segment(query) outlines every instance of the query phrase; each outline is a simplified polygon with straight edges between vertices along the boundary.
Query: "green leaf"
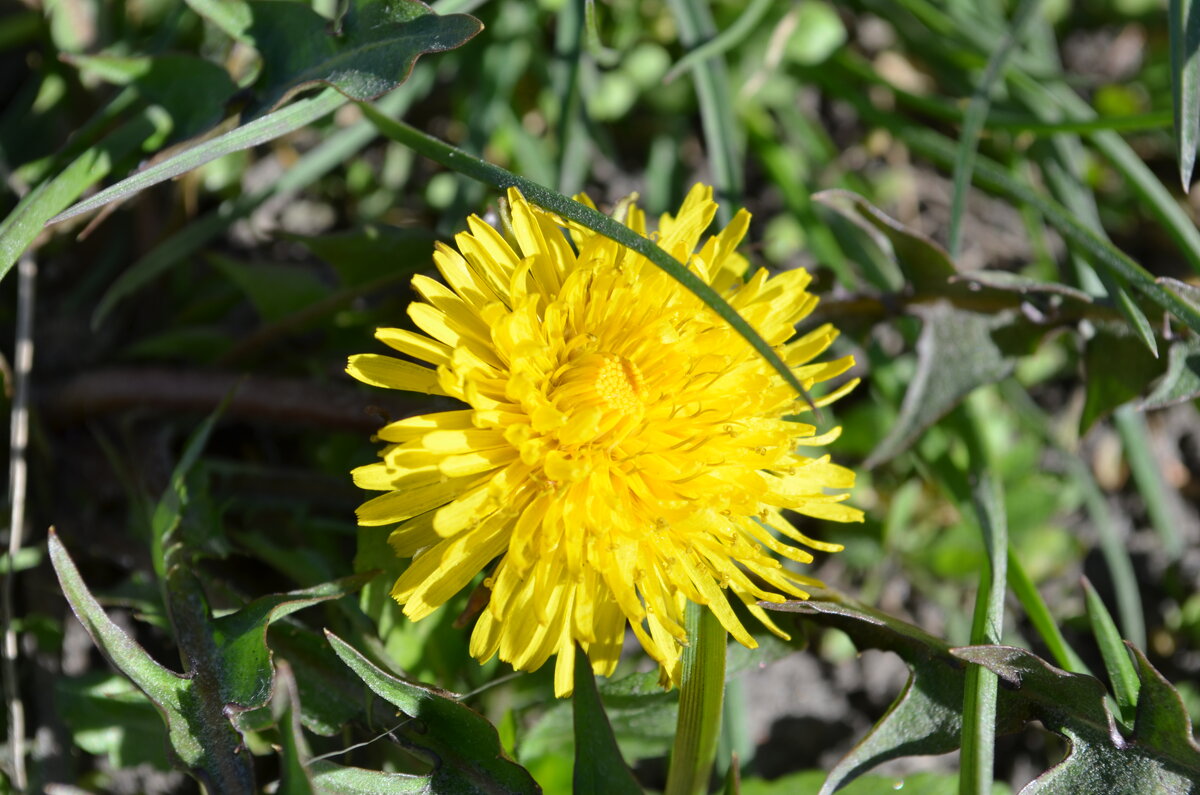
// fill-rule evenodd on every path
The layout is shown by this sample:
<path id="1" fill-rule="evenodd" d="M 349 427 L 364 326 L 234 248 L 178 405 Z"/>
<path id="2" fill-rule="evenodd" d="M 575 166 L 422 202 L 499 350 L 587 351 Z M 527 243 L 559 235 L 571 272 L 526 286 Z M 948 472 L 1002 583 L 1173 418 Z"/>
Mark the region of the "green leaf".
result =
<path id="1" fill-rule="evenodd" d="M 239 89 L 226 71 L 215 63 L 196 56 L 175 54 L 157 56 L 85 55 L 80 54 L 64 58 L 83 73 L 96 76 L 116 85 L 131 85 L 146 101 L 163 107 L 170 115 L 172 124 L 171 139 L 176 141 L 190 138 L 212 127 L 224 117 L 227 103 Z"/>
<path id="2" fill-rule="evenodd" d="M 1139 337 L 1134 335 L 1125 325 L 1103 324 L 1096 327 L 1095 332 L 1085 343 L 1083 359 L 1086 381 L 1084 406 L 1080 420 L 1080 434 L 1084 433 L 1099 419 L 1105 416 L 1121 405 L 1135 399 L 1146 391 L 1149 386 L 1163 371 L 1163 361 L 1148 354 Z"/>
<path id="3" fill-rule="evenodd" d="M 577 646 L 575 653 L 574 679 L 575 689 L 573 698 L 575 751 L 573 781 L 573 791 L 576 795 L 591 794 L 601 795 L 643 792 L 622 757 L 596 687 L 595 677 L 585 652 Z"/>
<path id="4" fill-rule="evenodd" d="M 231 38 L 244 44 L 252 44 L 247 32 L 252 22 L 253 17 L 249 4 L 243 0 L 185 0 L 192 10 L 210 22 Z"/>
<path id="5" fill-rule="evenodd" d="M 167 574 L 167 594 L 176 635 L 189 670 L 186 676 L 177 675 L 152 660 L 143 649 L 109 619 L 81 579 L 79 573 L 55 533 L 49 539 L 51 559 L 66 597 L 81 622 L 110 662 L 148 696 L 163 715 L 176 763 L 212 791 L 231 794 L 255 792 L 249 753 L 231 719 L 235 713 L 263 706 L 270 696 L 274 675 L 266 634 L 269 622 L 307 606 L 344 595 L 359 587 L 370 575 L 357 575 L 301 591 L 259 598 L 232 614 L 212 621 L 203 593 L 190 570 L 177 564 Z"/>
<path id="6" fill-rule="evenodd" d="M 946 251 L 930 238 L 896 221 L 863 197 L 851 191 L 835 189 L 815 193 L 812 199 L 835 211 L 868 233 L 873 240 L 880 241 L 880 234 L 890 245 L 894 259 L 909 284 L 916 293 L 942 295 L 958 291 L 946 286 L 959 271 Z"/>
<path id="7" fill-rule="evenodd" d="M 1123 720 L 1132 724 L 1138 699 L 1139 682 L 1137 674 L 1116 625 L 1100 597 L 1085 576 L 1082 581 L 1088 618 L 1093 634 L 1099 647 L 1106 671 Z"/>
<path id="8" fill-rule="evenodd" d="M 1185 192 L 1189 191 L 1198 146 L 1200 142 L 1200 6 L 1193 0 L 1170 0 L 1168 15 L 1174 126 L 1181 181 Z"/>
<path id="9" fill-rule="evenodd" d="M 328 294 L 328 288 L 310 271 L 294 266 L 268 262 L 254 263 L 245 263 L 217 254 L 210 254 L 209 260 L 243 291 L 261 317 L 268 322 L 274 322 L 318 302 Z"/>
<path id="10" fill-rule="evenodd" d="M 973 646 L 954 649 L 911 624 L 850 601 L 814 600 L 779 604 L 759 603 L 766 609 L 803 614 L 818 623 L 846 631 L 859 649 L 874 648 L 894 651 L 904 659 L 912 673 L 901 694 L 877 725 L 831 772 L 821 792 L 828 794 L 881 762 L 903 756 L 945 753 L 956 748 L 962 719 L 959 708 L 965 674 L 964 661 L 981 665 L 999 676 L 996 734 L 1016 733 L 1035 720 L 1067 739 L 1071 747 L 1067 758 L 1032 782 L 1022 793 L 1188 793 L 1200 774 L 1200 751 L 1191 736 L 1190 723 L 1178 693 L 1134 650 L 1142 690 L 1131 738 L 1120 734 L 1105 703 L 1105 687 L 1093 677 L 1061 671 L 1024 649 L 1002 646 Z"/>
<path id="11" fill-rule="evenodd" d="M 370 224 L 357 229 L 317 236 L 282 234 L 278 236 L 300 243 L 312 253 L 332 265 L 344 287 L 353 287 L 368 284 L 387 274 L 396 274 L 397 278 L 428 268 L 437 235 L 427 230 L 403 228 L 380 224 Z"/>
<path id="12" fill-rule="evenodd" d="M 451 694 L 433 687 L 405 681 L 384 672 L 343 640 L 326 630 L 326 635 L 335 652 L 376 694 L 393 704 L 414 720 L 405 722 L 394 731 L 404 746 L 432 764 L 434 769 L 429 778 L 430 792 L 488 792 L 521 793 L 537 791 L 537 786 L 529 773 L 505 756 L 496 731 L 483 717 L 458 701 Z"/>
<path id="13" fill-rule="evenodd" d="M 922 317 L 924 324 L 916 345 L 917 368 L 905 394 L 898 417 L 888 434 L 878 445 L 864 464 L 868 470 L 894 457 L 906 449 L 929 427 L 946 414 L 977 387 L 998 381 L 1008 376 L 1015 366 L 1016 359 L 996 341 L 1009 331 L 1021 332 L 1021 327 L 1012 325 L 1013 311 L 983 314 L 958 309 L 942 299 L 932 304 L 915 306 L 912 311 Z"/>
<path id="14" fill-rule="evenodd" d="M 79 677 L 61 677 L 55 683 L 55 702 L 75 744 L 89 754 L 106 756 L 112 768 L 132 767 L 144 763 L 162 770 L 170 770 L 167 754 L 167 737 L 162 718 L 146 695 L 124 676 L 102 672 L 95 672 Z"/>
<path id="15" fill-rule="evenodd" d="M 615 680 L 603 681 L 598 687 L 608 720 L 623 757 L 630 761 L 666 755 L 675 736 L 679 690 L 663 691 L 656 673 L 637 673 Z M 529 760 L 565 755 L 569 758 L 572 735 L 573 714 L 569 704 L 559 701 L 549 707 L 539 721 L 521 735 L 518 747 L 518 758 Z"/>
<path id="16" fill-rule="evenodd" d="M 159 710 L 166 724 L 172 752 L 176 762 L 203 783 L 210 791 L 235 794 L 254 792 L 253 775 L 246 750 L 233 726 L 221 714 L 222 704 L 211 704 L 208 709 L 195 698 L 194 682 L 161 666 L 107 616 L 85 585 L 77 569 L 53 530 L 49 538 L 50 556 L 65 596 L 82 624 L 106 658 L 148 696 Z M 221 717 L 219 721 L 212 720 L 212 712 Z"/>
<path id="17" fill-rule="evenodd" d="M 438 790 L 433 787 L 428 776 L 384 772 L 341 766 L 325 761 L 316 761 L 310 765 L 315 790 L 323 795 L 437 795 L 450 790 Z"/>
<path id="18" fill-rule="evenodd" d="M 331 86 L 347 98 L 360 101 L 374 100 L 405 82 L 417 58 L 422 54 L 442 52 L 462 46 L 482 29 L 482 23 L 466 14 L 437 15 L 426 4 L 412 0 L 353 0 L 341 22 L 337 35 L 329 35 L 329 22 L 306 4 L 275 2 L 250 2 L 253 19 L 247 32 L 263 59 L 257 108 L 263 111 L 276 108 L 299 91 L 320 84 Z"/>
<path id="19" fill-rule="evenodd" d="M 1167 360 L 1165 372 L 1146 396 L 1137 404 L 1139 409 L 1143 411 L 1161 408 L 1193 400 L 1200 396 L 1200 337 L 1194 336 L 1171 343 L 1167 352 Z"/>

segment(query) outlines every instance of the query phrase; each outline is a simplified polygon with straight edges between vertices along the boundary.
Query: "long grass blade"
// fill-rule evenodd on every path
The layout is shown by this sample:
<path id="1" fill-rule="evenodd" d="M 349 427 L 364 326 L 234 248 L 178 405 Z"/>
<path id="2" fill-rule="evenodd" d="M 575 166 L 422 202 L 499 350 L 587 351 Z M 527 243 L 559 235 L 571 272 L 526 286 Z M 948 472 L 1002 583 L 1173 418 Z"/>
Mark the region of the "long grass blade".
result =
<path id="1" fill-rule="evenodd" d="M 1172 108 L 1178 160 L 1182 187 L 1186 193 L 1190 188 L 1200 136 L 1200 5 L 1194 0 L 1170 0 L 1168 22 L 1173 103 Z"/>
<path id="2" fill-rule="evenodd" d="M 1123 720 L 1127 725 L 1132 726 L 1136 709 L 1140 681 L 1128 651 L 1112 618 L 1099 595 L 1089 581 L 1084 577 L 1083 585 L 1089 622 L 1100 650 L 1106 671 Z"/>
<path id="3" fill-rule="evenodd" d="M 530 201 L 565 218 L 579 223 L 644 256 L 671 276 L 729 324 L 814 408 L 802 384 L 769 344 L 709 285 L 649 239 L 641 236 L 612 218 L 556 192 L 447 144 L 405 123 L 388 118 L 369 104 L 361 103 L 364 112 L 384 135 L 410 147 L 423 156 L 471 178 L 500 190 L 515 187 Z"/>

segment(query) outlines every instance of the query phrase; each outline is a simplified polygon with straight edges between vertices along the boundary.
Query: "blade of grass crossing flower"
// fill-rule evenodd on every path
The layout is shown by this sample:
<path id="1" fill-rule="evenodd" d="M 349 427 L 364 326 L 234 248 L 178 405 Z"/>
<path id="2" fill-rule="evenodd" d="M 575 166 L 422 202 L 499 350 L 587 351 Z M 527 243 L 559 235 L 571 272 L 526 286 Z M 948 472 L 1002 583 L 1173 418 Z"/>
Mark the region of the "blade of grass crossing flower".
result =
<path id="1" fill-rule="evenodd" d="M 1007 526 L 1000 485 L 987 467 L 982 467 L 972 491 L 972 500 L 982 530 L 988 563 L 982 574 L 974 615 L 971 637 L 972 645 L 999 644 L 1003 632 L 1004 600 L 1007 584 Z M 993 776 L 998 678 L 994 673 L 976 664 L 968 668 L 964 696 L 962 750 L 960 780 L 960 793 L 987 793 L 991 791 Z"/>
<path id="2" fill-rule="evenodd" d="M 195 169 L 224 155 L 256 146 L 303 127 L 324 117 L 349 100 L 331 87 L 310 98 L 299 100 L 261 118 L 200 144 L 139 172 L 98 193 L 94 196 L 69 208 L 46 223 L 53 224 L 101 207 L 111 202 L 127 198 L 161 182 Z"/>
<path id="3" fill-rule="evenodd" d="M 1168 21 L 1170 49 L 1174 126 L 1182 187 L 1185 192 L 1189 191 L 1198 146 L 1200 142 L 1200 9 L 1196 0 L 1170 0 Z"/>
<path id="4" fill-rule="evenodd" d="M 579 223 L 644 256 L 691 292 L 739 333 L 787 382 L 814 409 L 812 402 L 803 386 L 771 347 L 716 291 L 650 240 L 637 234 L 614 219 L 545 187 L 460 150 L 405 123 L 389 118 L 370 105 L 364 103 L 359 105 L 382 134 L 411 148 L 421 155 L 459 173 L 500 190 L 517 187 L 527 200 L 562 217 Z"/>
<path id="5" fill-rule="evenodd" d="M 1003 72 L 1007 59 L 1013 48 L 1022 37 L 1026 26 L 1040 9 L 1042 0 L 1022 0 L 1013 17 L 1010 30 L 992 56 L 966 111 L 955 160 L 948 249 L 952 257 L 959 253 L 962 232 L 961 225 L 979 137 L 990 108 L 990 98 L 995 81 Z"/>
<path id="6" fill-rule="evenodd" d="M 623 760 L 597 689 L 593 672 L 585 652 L 577 644 L 575 652 L 574 671 L 573 719 L 575 750 L 573 777 L 573 792 L 578 795 L 640 795 L 642 789 Z"/>
<path id="7" fill-rule="evenodd" d="M 183 227 L 179 232 L 165 240 L 132 265 L 110 286 L 96 306 L 91 319 L 92 327 L 97 328 L 118 302 L 199 249 L 238 219 L 248 215 L 273 196 L 302 189 L 315 182 L 343 163 L 372 140 L 376 134 L 375 126 L 370 121 L 363 120 L 330 136 L 322 143 L 307 153 L 288 169 L 281 178 L 266 188 L 255 193 L 238 197 L 210 213 Z M 391 115 L 401 115 L 417 97 L 424 96 L 432 84 L 433 72 L 417 67 L 407 83 L 378 101 L 379 112 Z"/>
<path id="8" fill-rule="evenodd" d="M 1178 514 L 1172 502 L 1179 499 L 1177 493 L 1167 491 L 1165 477 L 1151 449 L 1150 432 L 1143 415 L 1131 406 L 1122 406 L 1115 411 L 1114 418 L 1127 461 L 1138 489 L 1145 503 L 1152 525 L 1161 537 L 1164 550 L 1171 561 L 1178 561 L 1183 553 L 1183 542 L 1175 518 Z"/>
<path id="9" fill-rule="evenodd" d="M 1106 671 L 1124 723 L 1130 727 L 1134 723 L 1140 681 L 1128 651 L 1110 614 L 1089 580 L 1085 577 L 1082 582 L 1084 588 L 1087 612 L 1089 623 L 1100 650 Z"/>
<path id="10" fill-rule="evenodd" d="M 1022 606 L 1027 616 L 1053 657 L 1058 666 L 1070 672 L 1091 675 L 1090 670 L 1079 656 L 1067 642 L 1036 587 L 1025 570 L 1011 542 L 1008 547 L 1007 560 L 1008 584 Z"/>
<path id="11" fill-rule="evenodd" d="M 686 612 L 686 630 L 690 643 L 684 650 L 682 662 L 683 669 L 675 740 L 670 758 L 665 795 L 698 795 L 706 791 L 718 741 L 725 681 L 726 631 L 709 608 L 689 601 Z"/>
<path id="12" fill-rule="evenodd" d="M 719 55 L 708 57 L 696 63 L 692 70 L 701 116 L 702 125 L 719 206 L 717 220 L 724 225 L 731 220 L 735 208 L 742 205 L 742 177 L 734 125 L 738 116 L 733 107 L 725 61 Z M 714 37 L 716 32 L 707 0 L 667 0 L 679 28 L 681 43 L 687 48 L 693 48 Z"/>

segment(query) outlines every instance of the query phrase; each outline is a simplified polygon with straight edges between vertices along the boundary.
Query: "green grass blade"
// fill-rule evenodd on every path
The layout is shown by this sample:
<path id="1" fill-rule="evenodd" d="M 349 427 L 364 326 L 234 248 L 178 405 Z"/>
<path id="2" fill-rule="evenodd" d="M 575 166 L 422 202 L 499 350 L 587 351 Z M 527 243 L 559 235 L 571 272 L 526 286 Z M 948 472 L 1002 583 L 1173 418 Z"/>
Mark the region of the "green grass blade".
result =
<path id="1" fill-rule="evenodd" d="M 1054 658 L 1058 666 L 1073 673 L 1092 674 L 1085 663 L 1067 642 L 1036 587 L 1025 570 L 1011 542 L 1008 548 L 1008 582 L 1013 593 L 1021 604 L 1028 618 Z"/>
<path id="2" fill-rule="evenodd" d="M 731 219 L 735 208 L 740 207 L 742 202 L 743 184 L 736 134 L 734 127 L 737 117 L 733 104 L 726 66 L 723 58 L 711 56 L 695 64 L 692 70 L 700 109 L 702 125 L 719 205 L 717 220 L 724 225 Z M 688 49 L 696 47 L 715 36 L 716 32 L 706 0 L 667 0 L 678 25 L 681 42 Z"/>
<path id="3" fill-rule="evenodd" d="M 772 6 L 774 0 L 752 0 L 739 17 L 726 29 L 684 55 L 663 77 L 663 84 L 671 82 L 684 72 L 711 58 L 717 57 L 734 48 L 745 39 Z"/>
<path id="4" fill-rule="evenodd" d="M 1133 726 L 1140 682 L 1132 661 L 1113 620 L 1102 600 L 1089 581 L 1084 577 L 1083 584 L 1089 622 L 1098 645 L 1123 720 L 1128 726 Z"/>
<path id="5" fill-rule="evenodd" d="M 955 159 L 953 174 L 953 188 L 948 239 L 948 248 L 952 258 L 960 252 L 962 225 L 967 193 L 980 134 L 990 108 L 990 98 L 996 79 L 1002 75 L 1009 56 L 1017 42 L 1022 38 L 1026 27 L 1040 9 L 1042 0 L 1023 0 L 1012 18 L 1010 31 L 990 58 L 988 65 L 967 107 Z"/>
<path id="6" fill-rule="evenodd" d="M 1171 561 L 1178 561 L 1182 555 L 1184 546 L 1175 517 L 1179 515 L 1172 503 L 1180 499 L 1175 492 L 1168 491 L 1164 474 L 1158 464 L 1150 444 L 1150 432 L 1143 415 L 1131 406 L 1124 406 L 1117 409 L 1114 414 L 1115 425 L 1121 438 L 1126 458 L 1138 489 L 1145 503 L 1152 525 L 1161 537 L 1164 550 Z"/>
<path id="7" fill-rule="evenodd" d="M 306 188 L 345 162 L 377 136 L 376 128 L 370 121 L 362 120 L 347 128 L 338 131 L 305 155 L 270 186 L 254 194 L 240 196 L 188 225 L 161 243 L 132 265 L 112 284 L 99 301 L 91 319 L 92 327 L 97 328 L 120 301 L 199 249 L 238 219 L 248 215 L 272 196 Z M 424 96 L 432 84 L 433 75 L 429 70 L 416 69 L 407 83 L 378 101 L 379 112 L 389 115 L 402 115 L 417 97 Z"/>
<path id="8" fill-rule="evenodd" d="M 116 162 L 132 152 L 154 132 L 154 126 L 147 115 L 143 113 L 94 146 L 83 152 L 59 174 L 30 191 L 0 224 L 0 280 L 4 277 L 21 255 L 42 231 L 46 222 L 90 186 L 107 175 Z"/>
<path id="9" fill-rule="evenodd" d="M 1000 484 L 992 475 L 989 467 L 982 466 L 971 494 L 988 555 L 988 563 L 982 574 L 974 615 L 971 637 L 973 645 L 999 644 L 1003 632 L 1004 600 L 1007 587 L 1007 526 Z M 990 793 L 993 777 L 998 677 L 981 666 L 972 666 L 967 671 L 964 698 L 960 793 Z"/>
<path id="10" fill-rule="evenodd" d="M 574 195 L 582 190 L 589 166 L 588 145 L 581 117 L 583 109 L 579 81 L 585 25 L 584 0 L 568 0 L 557 16 L 556 44 L 555 51 L 558 69 L 556 90 L 559 95 L 558 156 L 556 185 L 561 194 Z"/>
<path id="11" fill-rule="evenodd" d="M 563 217 L 577 222 L 644 256 L 675 279 L 736 330 L 786 381 L 800 395 L 809 401 L 807 391 L 770 345 L 710 286 L 647 238 L 642 237 L 610 217 L 547 188 L 464 152 L 420 131 L 405 123 L 388 118 L 366 103 L 360 105 L 382 134 L 410 147 L 423 156 L 471 178 L 500 190 L 515 186 L 531 202 Z"/>
<path id="12" fill-rule="evenodd" d="M 137 173 L 108 188 L 52 218 L 48 223 L 53 224 L 99 208 L 114 201 L 122 200 L 150 187 L 199 167 L 224 155 L 256 146 L 303 127 L 324 117 L 349 100 L 334 89 L 328 88 L 311 98 L 301 99 L 238 128 L 186 150 L 164 161 Z"/>
<path id="13" fill-rule="evenodd" d="M 1168 18 L 1173 105 L 1173 119 L 1181 181 L 1185 192 L 1189 190 L 1200 138 L 1200 57 L 1200 8 L 1195 0 L 1170 0 Z"/>

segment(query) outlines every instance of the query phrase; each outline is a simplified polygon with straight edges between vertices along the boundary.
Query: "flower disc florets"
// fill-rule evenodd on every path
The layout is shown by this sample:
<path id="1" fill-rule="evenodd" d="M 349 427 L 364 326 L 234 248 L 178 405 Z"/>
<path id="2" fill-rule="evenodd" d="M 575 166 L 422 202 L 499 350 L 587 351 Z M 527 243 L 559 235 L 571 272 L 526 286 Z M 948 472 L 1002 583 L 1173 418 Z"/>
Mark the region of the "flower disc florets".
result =
<path id="1" fill-rule="evenodd" d="M 833 552 L 841 547 L 808 538 L 780 512 L 784 509 L 833 521 L 860 521 L 861 513 L 842 504 L 855 475 L 824 457 L 805 457 L 797 449 L 831 442 L 841 429 L 817 436 L 812 425 L 782 419 L 806 410 L 791 387 L 733 328 L 645 258 L 600 235 L 564 224 L 510 189 L 511 240 L 474 216 L 456 240 L 457 250 L 440 244 L 433 258 L 446 284 L 418 275 L 412 283 L 423 300 L 410 305 L 409 316 L 423 333 L 391 328 L 378 329 L 378 339 L 431 367 L 370 353 L 352 357 L 347 371 L 371 385 L 457 397 L 467 408 L 399 420 L 381 429 L 382 461 L 354 470 L 359 487 L 386 492 L 358 508 L 360 525 L 398 525 L 389 538 L 398 555 L 415 558 L 391 592 L 411 619 L 424 618 L 486 569 L 491 594 L 472 635 L 471 653 L 483 661 L 496 654 L 519 669 L 534 670 L 557 653 L 555 684 L 559 696 L 572 692 L 575 643 L 582 645 L 597 673 L 610 674 L 617 664 L 627 622 L 669 681 L 678 682 L 686 601 L 706 605 L 738 642 L 756 645 L 730 606 L 730 593 L 771 630 L 780 632 L 755 601 L 803 597 L 814 581 L 786 570 L 777 557 L 808 563 L 810 554 L 792 544 Z M 750 219 L 742 210 L 726 229 L 697 246 L 716 211 L 710 187 L 695 186 L 676 217 L 662 217 L 656 242 L 720 293 L 771 344 L 807 389 L 852 367 L 851 357 L 812 364 L 837 336 L 828 324 L 790 342 L 795 326 L 816 304 L 803 269 L 771 277 L 762 269 L 743 282 L 747 262 L 736 250 Z M 629 203 L 623 222 L 646 236 L 644 213 Z M 827 404 L 854 386 L 850 381 L 817 402 Z"/>

